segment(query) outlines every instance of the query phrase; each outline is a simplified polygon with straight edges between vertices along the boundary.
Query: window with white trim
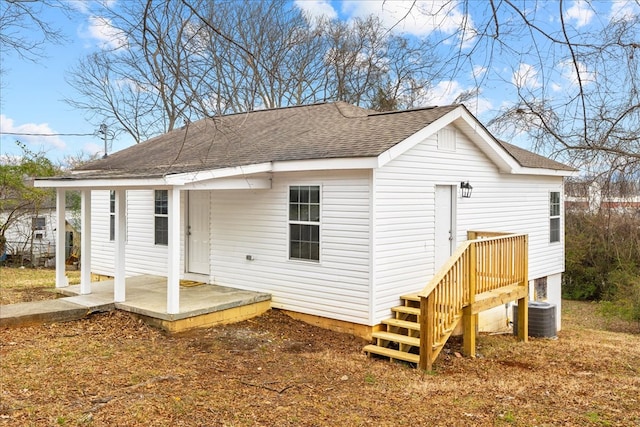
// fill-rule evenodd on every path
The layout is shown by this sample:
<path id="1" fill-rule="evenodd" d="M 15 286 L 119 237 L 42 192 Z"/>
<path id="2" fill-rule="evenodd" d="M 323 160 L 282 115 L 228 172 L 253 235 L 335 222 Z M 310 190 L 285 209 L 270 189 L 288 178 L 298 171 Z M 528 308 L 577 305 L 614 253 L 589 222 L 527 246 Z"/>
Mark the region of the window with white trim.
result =
<path id="1" fill-rule="evenodd" d="M 319 261 L 320 251 L 320 186 L 290 186 L 289 191 L 289 258 L 297 260 Z"/>
<path id="2" fill-rule="evenodd" d="M 32 230 L 44 230 L 46 227 L 46 218 L 44 217 L 32 217 Z"/>
<path id="3" fill-rule="evenodd" d="M 168 245 L 168 190 L 155 190 L 154 217 L 154 241 L 156 245 Z"/>
<path id="4" fill-rule="evenodd" d="M 560 242 L 561 236 L 561 219 L 560 192 L 550 192 L 550 243 Z"/>
<path id="5" fill-rule="evenodd" d="M 115 238 L 115 190 L 110 190 L 109 205 L 109 210 L 110 214 L 109 221 L 110 219 L 109 226 L 109 240 L 114 242 Z"/>

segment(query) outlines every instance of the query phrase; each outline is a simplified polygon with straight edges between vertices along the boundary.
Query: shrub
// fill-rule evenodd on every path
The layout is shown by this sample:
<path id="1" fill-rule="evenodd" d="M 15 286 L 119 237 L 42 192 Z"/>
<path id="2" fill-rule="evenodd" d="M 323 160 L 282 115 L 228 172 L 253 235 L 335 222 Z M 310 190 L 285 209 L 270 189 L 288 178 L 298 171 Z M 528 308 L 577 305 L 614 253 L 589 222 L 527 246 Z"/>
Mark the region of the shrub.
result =
<path id="1" fill-rule="evenodd" d="M 640 217 L 610 210 L 604 210 L 595 214 L 583 212 L 566 212 L 566 269 L 563 286 L 563 297 L 569 299 L 609 301 L 608 308 L 616 310 L 627 319 L 640 321 Z"/>

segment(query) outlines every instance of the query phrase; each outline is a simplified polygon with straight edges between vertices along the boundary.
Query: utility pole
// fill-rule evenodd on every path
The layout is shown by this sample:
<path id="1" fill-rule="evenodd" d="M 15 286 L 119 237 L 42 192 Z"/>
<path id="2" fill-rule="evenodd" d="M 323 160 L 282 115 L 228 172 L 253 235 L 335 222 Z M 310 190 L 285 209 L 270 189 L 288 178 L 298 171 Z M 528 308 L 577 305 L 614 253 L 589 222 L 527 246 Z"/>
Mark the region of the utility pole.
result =
<path id="1" fill-rule="evenodd" d="M 104 153 L 103 158 L 105 158 L 108 156 L 107 151 L 107 125 L 104 123 L 100 125 L 99 132 L 103 134 L 104 142 Z"/>

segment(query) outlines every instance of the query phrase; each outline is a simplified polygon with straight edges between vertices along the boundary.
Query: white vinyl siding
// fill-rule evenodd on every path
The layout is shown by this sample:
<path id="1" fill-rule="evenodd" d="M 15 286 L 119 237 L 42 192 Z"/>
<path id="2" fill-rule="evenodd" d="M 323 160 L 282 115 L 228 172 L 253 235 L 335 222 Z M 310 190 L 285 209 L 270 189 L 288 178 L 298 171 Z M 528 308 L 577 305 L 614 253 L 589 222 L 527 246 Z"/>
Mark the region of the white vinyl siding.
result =
<path id="1" fill-rule="evenodd" d="M 374 289 L 372 297 L 375 302 L 372 325 L 389 316 L 389 309 L 398 303 L 400 294 L 421 290 L 440 266 L 434 266 L 434 245 L 435 185 L 458 185 L 455 226 L 457 232 L 455 239 L 458 245 L 465 240 L 467 230 L 482 230 L 529 233 L 529 278 L 534 278 L 562 272 L 564 268 L 564 245 L 549 245 L 549 191 L 561 191 L 562 177 L 514 175 L 500 173 L 491 161 L 461 132 L 457 132 L 456 152 L 444 152 L 438 149 L 438 141 L 435 134 L 374 172 L 375 205 L 374 210 Z M 461 181 L 469 181 L 473 188 L 472 198 L 461 198 L 459 187 Z"/>
<path id="2" fill-rule="evenodd" d="M 212 281 L 217 284 L 271 293 L 273 307 L 363 324 L 368 323 L 369 289 L 369 223 L 370 213 L 369 190 L 369 172 L 334 172 L 330 174 L 286 174 L 274 175 L 272 190 L 242 191 L 212 191 L 212 233 L 211 237 Z M 321 190 L 321 247 L 320 262 L 290 260 L 288 252 L 289 185 L 319 185 Z M 254 260 L 246 260 L 249 254 Z"/>

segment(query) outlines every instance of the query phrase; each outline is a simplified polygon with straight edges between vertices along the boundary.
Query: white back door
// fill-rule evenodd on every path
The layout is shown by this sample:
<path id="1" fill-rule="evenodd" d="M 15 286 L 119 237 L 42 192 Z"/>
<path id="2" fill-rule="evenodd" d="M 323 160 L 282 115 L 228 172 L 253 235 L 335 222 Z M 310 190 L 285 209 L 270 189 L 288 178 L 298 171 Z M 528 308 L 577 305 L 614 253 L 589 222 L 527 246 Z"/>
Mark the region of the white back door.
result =
<path id="1" fill-rule="evenodd" d="M 435 270 L 436 273 L 451 255 L 455 248 L 455 206 L 454 206 L 456 190 L 456 186 L 441 185 L 437 185 L 435 193 Z"/>

